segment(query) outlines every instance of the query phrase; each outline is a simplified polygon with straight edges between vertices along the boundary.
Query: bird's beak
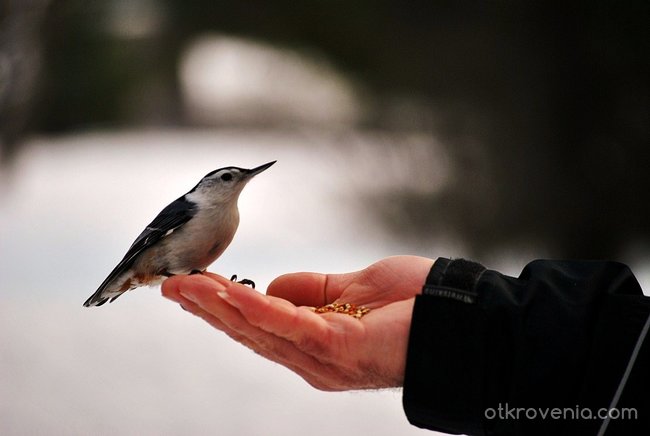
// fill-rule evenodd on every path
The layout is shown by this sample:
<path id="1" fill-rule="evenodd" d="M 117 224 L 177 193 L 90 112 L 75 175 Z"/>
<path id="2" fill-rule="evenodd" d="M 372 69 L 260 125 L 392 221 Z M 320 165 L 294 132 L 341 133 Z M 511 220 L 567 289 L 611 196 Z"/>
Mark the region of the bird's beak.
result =
<path id="1" fill-rule="evenodd" d="M 247 170 L 247 173 L 248 177 L 252 177 L 262 172 L 272 166 L 273 164 L 277 162 L 278 161 L 272 161 L 270 162 L 262 165 L 252 169 Z"/>

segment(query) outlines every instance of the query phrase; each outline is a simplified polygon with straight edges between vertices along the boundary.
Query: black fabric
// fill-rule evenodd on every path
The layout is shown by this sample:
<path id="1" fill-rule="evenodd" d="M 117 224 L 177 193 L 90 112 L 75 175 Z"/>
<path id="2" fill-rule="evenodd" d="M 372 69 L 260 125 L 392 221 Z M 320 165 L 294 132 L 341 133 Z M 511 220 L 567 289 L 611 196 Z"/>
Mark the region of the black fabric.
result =
<path id="1" fill-rule="evenodd" d="M 475 286 L 482 273 L 486 268 L 481 264 L 461 259 L 452 260 L 444 258 L 440 258 L 433 265 L 428 275 L 422 290 L 422 294 L 453 299 L 467 303 L 474 303 L 476 299 L 476 295 Z"/>
<path id="2" fill-rule="evenodd" d="M 416 426 L 452 433 L 463 433 L 475 435 L 596 434 L 602 423 L 601 419 L 564 419 L 512 417 L 505 408 L 535 409 L 538 415 L 555 408 L 576 410 L 574 415 L 609 407 L 650 311 L 650 298 L 644 296 L 637 281 L 626 266 L 615 262 L 537 261 L 529 263 L 518 278 L 509 277 L 470 262 L 439 259 L 432 268 L 422 294 L 416 297 L 408 348 L 403 399 L 405 411 L 410 422 Z M 637 409 L 637 419 L 610 420 L 607 434 L 650 434 L 650 388 L 648 376 L 650 372 L 650 338 L 643 344 L 617 408 L 632 407 Z M 449 298 L 454 285 L 458 291 L 473 294 L 475 299 Z M 498 411 L 501 406 L 503 419 L 487 419 L 486 410 Z"/>
<path id="3" fill-rule="evenodd" d="M 423 293 L 426 294 L 437 287 L 452 288 L 469 292 L 473 292 L 476 284 L 482 273 L 486 268 L 482 265 L 478 263 L 462 259 L 457 259 L 453 260 L 444 258 L 440 258 L 433 265 L 429 273 L 423 288 Z"/>

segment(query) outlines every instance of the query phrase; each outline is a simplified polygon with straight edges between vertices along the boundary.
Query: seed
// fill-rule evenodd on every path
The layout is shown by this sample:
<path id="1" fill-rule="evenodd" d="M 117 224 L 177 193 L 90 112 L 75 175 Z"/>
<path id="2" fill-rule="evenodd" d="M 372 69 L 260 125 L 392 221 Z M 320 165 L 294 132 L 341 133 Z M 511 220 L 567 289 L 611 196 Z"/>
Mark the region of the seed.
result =
<path id="1" fill-rule="evenodd" d="M 339 313 L 348 315 L 353 317 L 357 319 L 361 319 L 364 315 L 370 312 L 370 309 L 363 306 L 357 306 L 351 303 L 331 303 L 326 305 L 318 307 L 313 308 L 314 313 Z"/>

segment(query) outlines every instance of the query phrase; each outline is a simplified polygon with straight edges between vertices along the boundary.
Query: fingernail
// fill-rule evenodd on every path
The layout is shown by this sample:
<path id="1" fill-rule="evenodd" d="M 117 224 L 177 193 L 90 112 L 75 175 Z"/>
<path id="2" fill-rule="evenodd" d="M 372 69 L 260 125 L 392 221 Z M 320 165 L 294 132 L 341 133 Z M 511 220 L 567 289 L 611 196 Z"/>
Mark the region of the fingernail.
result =
<path id="1" fill-rule="evenodd" d="M 197 303 L 198 303 L 196 296 L 192 293 L 187 291 L 181 290 L 179 290 L 179 294 L 184 298 L 192 302 Z"/>
<path id="2" fill-rule="evenodd" d="M 185 287 L 181 285 L 180 289 L 178 291 L 179 294 L 186 299 L 194 303 L 199 304 L 199 300 L 202 300 L 201 295 L 203 291 L 199 290 L 193 286 L 189 286 Z M 213 291 L 219 292 L 224 290 L 226 288 L 220 283 L 215 281 L 212 284 Z"/>
<path id="3" fill-rule="evenodd" d="M 235 307 L 238 307 L 236 303 L 232 298 L 230 294 L 225 290 L 217 291 L 217 295 L 226 302 L 231 305 Z"/>

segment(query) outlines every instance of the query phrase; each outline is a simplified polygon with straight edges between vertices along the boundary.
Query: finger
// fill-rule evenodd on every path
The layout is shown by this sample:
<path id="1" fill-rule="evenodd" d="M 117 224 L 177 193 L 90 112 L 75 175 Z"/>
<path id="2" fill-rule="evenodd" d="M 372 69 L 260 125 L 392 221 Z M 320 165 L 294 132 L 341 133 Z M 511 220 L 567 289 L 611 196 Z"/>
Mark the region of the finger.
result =
<path id="1" fill-rule="evenodd" d="M 305 273 L 295 273 L 283 275 L 277 278 L 271 282 L 267 289 L 267 295 L 269 295 L 284 299 L 291 302 L 297 306 L 318 306 L 326 304 L 325 292 L 327 280 L 327 276 L 323 274 L 303 272 Z"/>
<path id="2" fill-rule="evenodd" d="M 319 361 L 328 363 L 336 361 L 340 351 L 334 346 L 345 336 L 351 337 L 363 333 L 363 324 L 355 319 L 337 314 L 324 314 L 332 317 L 318 315 L 304 307 L 297 307 L 285 300 L 272 296 L 266 296 L 242 286 L 229 286 L 220 296 L 239 310 L 248 323 L 265 331 L 294 343 L 299 350 L 316 357 Z"/>
<path id="3" fill-rule="evenodd" d="M 304 377 L 310 377 L 311 373 L 307 372 L 282 356 L 290 353 L 285 349 L 287 345 L 278 345 L 280 341 L 274 345 L 269 345 L 275 341 L 268 337 L 268 333 L 247 324 L 242 315 L 231 305 L 227 304 L 220 299 L 213 300 L 209 303 L 211 312 L 218 312 L 227 319 L 227 323 L 205 310 L 198 304 L 184 297 L 181 292 L 188 293 L 187 289 L 196 286 L 202 292 L 212 285 L 214 292 L 219 292 L 220 287 L 210 283 L 206 283 L 204 279 L 197 279 L 191 276 L 175 276 L 163 282 L 162 293 L 165 297 L 181 304 L 186 310 L 203 319 L 213 326 L 223 331 L 235 340 L 252 349 L 259 354 L 284 365 L 295 371 Z M 231 284 L 230 280 L 215 274 L 209 274 L 208 278 L 226 284 Z"/>
<path id="4" fill-rule="evenodd" d="M 229 336 L 237 341 L 242 343 L 250 348 L 255 348 L 250 340 L 237 332 L 224 323 L 219 319 L 201 308 L 198 304 L 180 295 L 180 288 L 187 286 L 187 279 L 183 278 L 185 276 L 176 276 L 166 280 L 162 286 L 162 295 L 169 299 L 180 304 L 183 309 L 201 318 L 216 328 L 223 331 Z M 227 304 L 225 309 L 229 310 Z"/>
<path id="5" fill-rule="evenodd" d="M 205 285 L 211 282 L 214 291 L 219 292 L 233 302 L 231 295 L 239 290 L 257 297 L 271 300 L 271 305 L 290 310 L 298 310 L 314 318 L 326 320 L 336 330 L 342 329 L 349 333 L 352 329 L 344 325 L 349 323 L 354 327 L 359 327 L 361 323 L 348 317 L 332 314 L 324 314 L 321 318 L 305 308 L 297 308 L 286 301 L 276 298 L 265 296 L 240 285 L 228 281 L 229 287 L 226 291 L 215 291 L 221 287 L 208 277 L 190 276 L 171 281 L 164 286 L 164 292 L 168 297 L 181 302 L 189 310 L 223 331 L 231 337 L 263 356 L 287 367 L 299 375 L 315 388 L 328 391 L 336 391 L 365 386 L 365 384 L 359 384 L 359 375 L 349 371 L 339 358 L 339 353 L 332 353 L 332 347 L 326 347 L 329 342 L 328 337 L 311 338 L 311 343 L 303 339 L 299 346 L 288 340 L 274 335 L 249 323 L 240 311 L 234 310 L 229 314 L 214 315 L 215 310 L 223 309 L 225 303 L 214 300 L 210 303 L 215 306 L 209 309 L 205 301 L 195 301 L 201 296 L 211 298 L 224 298 L 213 292 L 205 293 Z M 182 295 L 191 296 L 189 300 Z M 201 286 L 193 286 L 200 282 Z M 305 351 L 311 351 L 312 355 Z"/>
<path id="6" fill-rule="evenodd" d="M 264 331 L 288 340 L 294 339 L 300 327 L 322 334 L 327 330 L 324 320 L 315 315 L 305 308 L 299 308 L 287 301 L 273 296 L 265 296 L 240 284 L 232 283 L 226 287 L 206 277 L 193 276 L 190 280 L 180 280 L 179 285 L 179 294 L 185 298 L 195 303 L 204 310 L 216 316 L 224 322 L 234 328 L 244 328 L 243 322 Z"/>
<path id="7" fill-rule="evenodd" d="M 225 277 L 218 274 L 206 271 L 201 274 L 205 277 L 208 277 L 220 283 L 224 286 L 228 286 L 232 281 L 229 279 Z"/>
<path id="8" fill-rule="evenodd" d="M 182 281 L 184 276 L 175 275 L 168 278 L 164 280 L 161 286 L 161 292 L 163 296 L 174 301 L 178 302 L 178 298 L 182 298 L 178 293 L 180 281 Z"/>
<path id="9" fill-rule="evenodd" d="M 179 292 L 181 284 L 189 276 L 174 276 L 164 281 L 161 287 L 162 295 L 171 300 L 180 304 L 182 308 L 198 317 L 200 317 L 214 327 L 225 332 L 230 335 L 225 325 L 217 318 L 203 310 L 195 303 L 182 296 Z"/>
<path id="10" fill-rule="evenodd" d="M 272 281 L 267 290 L 267 294 L 287 300 L 298 306 L 320 306 L 331 303 L 338 299 L 347 286 L 351 283 L 357 273 L 337 274 L 325 274 L 309 272 L 299 272 L 297 273 L 285 274 Z"/>
<path id="11" fill-rule="evenodd" d="M 177 291 L 180 296 L 195 304 L 187 308 L 216 327 L 224 331 L 236 340 L 251 348 L 258 353 L 289 368 L 298 373 L 313 385 L 324 390 L 325 383 L 321 381 L 324 377 L 334 379 L 334 368 L 329 368 L 325 366 L 317 359 L 301 350 L 292 342 L 251 324 L 236 307 L 228 303 L 220 296 L 226 289 L 235 288 L 241 291 L 249 292 L 263 298 L 271 298 L 263 295 L 242 285 L 228 281 L 229 287 L 225 288 L 211 278 L 196 275 L 184 277 L 173 282 L 164 288 L 169 293 L 168 287 L 178 287 Z M 299 309 L 286 301 L 275 298 L 275 304 L 288 308 Z M 308 313 L 317 317 L 303 307 L 300 311 Z"/>
<path id="12" fill-rule="evenodd" d="M 356 344 L 362 338 L 367 336 L 365 324 L 359 320 L 348 316 L 334 313 L 318 315 L 304 307 L 296 307 L 284 300 L 276 297 L 264 295 L 242 286 L 232 285 L 219 295 L 238 309 L 248 323 L 269 333 L 274 338 L 280 338 L 293 345 L 292 349 L 297 349 L 301 357 L 306 355 L 307 365 L 303 361 L 297 362 L 289 359 L 312 378 L 301 375 L 315 387 L 325 390 L 345 390 L 354 387 L 379 386 L 373 379 L 371 384 L 356 371 L 359 357 L 357 347 L 349 344 Z M 317 364 L 311 364 L 315 360 Z"/>
<path id="13" fill-rule="evenodd" d="M 182 308 L 200 318 L 219 330 L 223 331 L 226 335 L 262 356 L 268 359 L 276 362 L 288 368 L 293 371 L 313 386 L 322 390 L 333 390 L 330 383 L 323 379 L 323 371 L 309 370 L 296 365 L 295 360 L 291 355 L 291 353 L 281 349 L 286 347 L 268 346 L 269 340 L 265 339 L 260 342 L 268 344 L 263 346 L 259 343 L 231 328 L 220 320 L 202 309 L 195 303 L 186 299 L 178 294 L 174 298 L 170 295 L 167 297 L 179 303 Z M 261 332 L 260 335 L 269 335 L 265 332 Z M 289 347 L 293 347 L 293 344 L 288 344 Z"/>

